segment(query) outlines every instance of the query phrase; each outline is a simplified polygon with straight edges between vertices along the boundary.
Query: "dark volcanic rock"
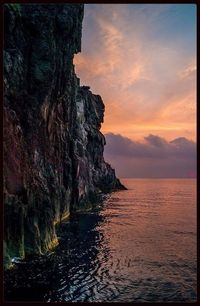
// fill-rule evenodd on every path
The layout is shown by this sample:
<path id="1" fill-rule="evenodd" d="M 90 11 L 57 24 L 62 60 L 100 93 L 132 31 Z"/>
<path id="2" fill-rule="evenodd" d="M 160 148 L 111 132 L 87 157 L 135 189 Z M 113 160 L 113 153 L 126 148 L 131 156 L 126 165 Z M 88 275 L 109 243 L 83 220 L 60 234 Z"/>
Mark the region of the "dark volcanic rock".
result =
<path id="1" fill-rule="evenodd" d="M 69 215 L 70 211 L 74 211 L 90 207 L 98 200 L 100 194 L 124 188 L 116 177 L 113 169 L 104 161 L 103 154 L 105 140 L 100 129 L 104 114 L 104 105 L 100 96 L 92 94 L 88 86 L 79 87 L 79 80 L 74 73 L 73 54 L 81 51 L 81 33 L 83 14 L 83 4 L 7 4 L 4 8 L 5 35 L 4 48 L 4 210 L 5 220 L 4 239 L 5 263 L 7 267 L 12 257 L 23 257 L 29 254 L 40 254 L 47 251 L 57 244 L 57 238 L 54 225 Z"/>

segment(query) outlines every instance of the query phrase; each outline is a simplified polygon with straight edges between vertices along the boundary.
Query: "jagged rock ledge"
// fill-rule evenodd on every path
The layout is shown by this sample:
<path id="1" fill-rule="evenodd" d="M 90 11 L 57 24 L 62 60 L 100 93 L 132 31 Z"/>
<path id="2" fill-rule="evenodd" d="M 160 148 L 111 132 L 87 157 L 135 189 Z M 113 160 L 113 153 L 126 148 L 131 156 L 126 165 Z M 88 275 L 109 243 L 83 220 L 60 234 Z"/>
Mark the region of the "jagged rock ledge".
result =
<path id="1" fill-rule="evenodd" d="M 4 257 L 5 267 L 9 267 L 12 258 L 33 254 L 42 254 L 56 246 L 58 242 L 55 229 L 55 225 L 65 218 L 72 212 L 90 207 L 99 200 L 101 194 L 125 188 L 115 176 L 115 171 L 104 161 L 103 154 L 105 139 L 100 130 L 104 114 L 104 105 L 100 96 L 92 94 L 88 87 L 79 85 L 79 81 L 74 72 L 73 58 L 74 54 L 81 51 L 81 33 L 84 4 L 5 4 L 4 9 L 5 34 L 4 49 L 4 218 Z"/>

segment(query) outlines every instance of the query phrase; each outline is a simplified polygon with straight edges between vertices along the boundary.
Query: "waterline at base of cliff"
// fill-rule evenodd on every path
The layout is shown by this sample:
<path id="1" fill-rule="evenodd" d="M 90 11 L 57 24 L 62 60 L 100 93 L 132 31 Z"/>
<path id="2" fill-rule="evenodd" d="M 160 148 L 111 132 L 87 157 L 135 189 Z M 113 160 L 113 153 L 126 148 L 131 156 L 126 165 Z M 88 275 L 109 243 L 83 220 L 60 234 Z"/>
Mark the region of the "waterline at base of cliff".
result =
<path id="1" fill-rule="evenodd" d="M 121 179 L 122 183 L 127 186 L 128 190 L 115 192 L 106 198 L 102 204 L 87 212 L 81 212 L 71 216 L 69 220 L 61 225 L 58 232 L 59 245 L 53 252 L 38 258 L 30 258 L 25 262 L 17 264 L 15 270 L 7 272 L 5 279 L 5 301 L 78 302 L 152 302 L 197 302 L 197 278 L 196 201 L 196 179 Z"/>
<path id="2" fill-rule="evenodd" d="M 40 256 L 55 247 L 58 243 L 55 225 L 67 215 L 76 211 L 87 209 L 97 203 L 101 193 L 105 193 L 124 188 L 116 177 L 114 169 L 104 161 L 103 155 L 105 139 L 100 130 L 103 120 L 105 107 L 100 96 L 92 94 L 88 86 L 80 86 L 80 82 L 74 71 L 73 59 L 74 54 L 81 51 L 81 35 L 84 4 L 4 4 L 4 120 L 3 124 L 4 142 L 4 264 L 5 268 L 11 267 L 12 258 L 22 258 L 34 254 Z"/>

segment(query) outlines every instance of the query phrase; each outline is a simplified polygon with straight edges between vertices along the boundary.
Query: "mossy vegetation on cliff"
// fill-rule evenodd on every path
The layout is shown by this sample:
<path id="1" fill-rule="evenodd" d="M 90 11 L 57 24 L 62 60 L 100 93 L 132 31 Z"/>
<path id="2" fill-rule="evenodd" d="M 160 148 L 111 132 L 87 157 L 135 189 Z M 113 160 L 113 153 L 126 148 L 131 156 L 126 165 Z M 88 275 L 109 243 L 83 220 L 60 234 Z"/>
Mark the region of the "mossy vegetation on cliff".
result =
<path id="1" fill-rule="evenodd" d="M 67 217 L 72 212 L 92 207 L 99 198 L 102 192 L 108 192 L 123 187 L 117 179 L 114 170 L 104 161 L 103 152 L 105 140 L 100 131 L 105 109 L 101 96 L 93 95 L 88 87 L 79 87 L 79 81 L 74 72 L 73 58 L 74 54 L 81 51 L 81 36 L 83 13 L 83 4 L 9 4 L 4 7 L 4 119 L 4 196 L 5 228 L 4 233 L 5 245 L 4 249 L 6 266 L 10 265 L 11 257 L 23 257 L 30 254 L 43 254 L 58 244 L 55 225 Z"/>

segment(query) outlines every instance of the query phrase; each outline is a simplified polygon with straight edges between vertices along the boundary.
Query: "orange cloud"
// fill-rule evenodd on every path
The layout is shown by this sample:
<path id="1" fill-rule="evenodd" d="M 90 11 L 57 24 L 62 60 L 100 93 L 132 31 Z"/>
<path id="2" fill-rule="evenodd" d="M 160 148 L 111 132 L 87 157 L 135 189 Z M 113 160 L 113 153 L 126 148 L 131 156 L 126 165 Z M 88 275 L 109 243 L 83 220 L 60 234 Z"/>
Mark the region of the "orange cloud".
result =
<path id="1" fill-rule="evenodd" d="M 90 19 L 85 19 L 83 31 L 84 35 L 82 53 L 75 56 L 74 61 L 77 74 L 84 85 L 89 85 L 94 93 L 101 95 L 106 107 L 104 122 L 102 128 L 103 132 L 119 133 L 127 136 L 132 139 L 138 139 L 149 133 L 154 133 L 169 139 L 184 136 L 196 140 L 196 123 L 195 119 L 196 109 L 196 77 L 195 52 L 190 56 L 186 56 L 184 48 L 175 41 L 161 41 L 155 38 L 151 38 L 154 32 L 158 30 L 154 23 L 154 19 L 158 18 L 160 11 L 165 10 L 161 5 L 158 10 L 153 10 L 149 13 L 150 9 L 133 11 L 134 19 L 130 14 L 126 5 L 113 5 L 94 5 L 86 10 L 86 16 Z"/>

